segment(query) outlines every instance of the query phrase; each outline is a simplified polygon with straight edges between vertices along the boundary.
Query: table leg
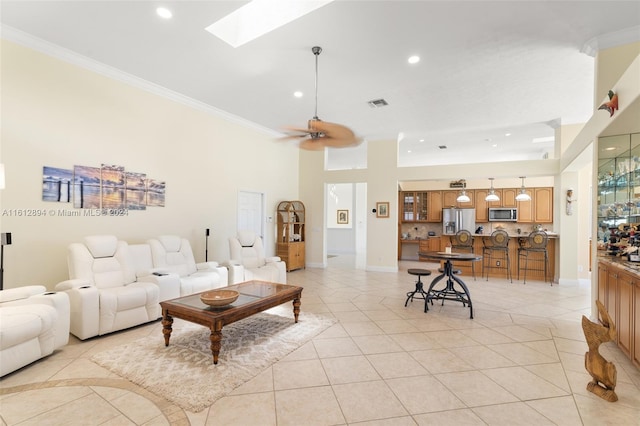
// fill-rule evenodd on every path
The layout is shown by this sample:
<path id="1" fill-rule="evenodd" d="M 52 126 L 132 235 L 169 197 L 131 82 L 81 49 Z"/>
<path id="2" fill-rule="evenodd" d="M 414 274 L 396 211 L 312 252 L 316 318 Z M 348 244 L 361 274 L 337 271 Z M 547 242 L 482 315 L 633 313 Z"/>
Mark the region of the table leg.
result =
<path id="1" fill-rule="evenodd" d="M 217 321 L 211 328 L 210 340 L 211 344 L 211 349 L 213 357 L 213 363 L 216 364 L 218 363 L 218 359 L 221 347 L 222 333 L 221 334 L 222 324 Z"/>
<path id="2" fill-rule="evenodd" d="M 472 303 L 469 291 L 465 283 L 454 275 L 452 275 L 452 277 L 462 288 L 463 289 L 467 299 L 467 303 L 469 304 L 470 312 L 470 318 L 473 319 L 473 312 Z"/>
<path id="3" fill-rule="evenodd" d="M 433 299 L 441 299 L 443 304 L 445 299 L 448 300 L 452 300 L 462 302 L 465 307 L 468 303 L 470 310 L 470 318 L 473 319 L 473 309 L 470 294 L 466 285 L 462 280 L 455 276 L 453 272 L 453 265 L 448 259 L 445 263 L 442 274 L 434 279 L 431 284 L 428 291 L 429 298 L 433 304 Z M 434 285 L 439 281 L 445 277 L 446 275 L 447 281 L 445 287 L 440 290 L 433 290 Z M 458 283 L 463 288 L 464 293 L 455 290 L 454 286 L 454 282 Z M 454 296 L 454 298 L 448 297 L 448 295 Z M 466 299 L 462 296 L 466 294 Z M 428 312 L 426 308 L 424 312 Z"/>
<path id="4" fill-rule="evenodd" d="M 172 332 L 172 328 L 173 318 L 165 312 L 163 315 L 162 323 L 163 327 L 162 333 L 163 333 L 165 343 L 165 347 L 169 345 L 170 336 Z"/>
<path id="5" fill-rule="evenodd" d="M 424 313 L 428 312 L 428 304 L 429 300 L 433 305 L 432 297 L 431 299 L 431 294 L 432 290 L 435 285 L 436 284 L 445 277 L 445 273 L 442 273 L 442 274 L 434 278 L 431 283 L 427 292 L 425 293 L 427 294 L 425 298 L 425 306 Z"/>
<path id="6" fill-rule="evenodd" d="M 299 322 L 298 321 L 300 310 L 301 302 L 300 297 L 296 297 L 293 301 L 293 310 L 295 319 L 295 323 Z"/>

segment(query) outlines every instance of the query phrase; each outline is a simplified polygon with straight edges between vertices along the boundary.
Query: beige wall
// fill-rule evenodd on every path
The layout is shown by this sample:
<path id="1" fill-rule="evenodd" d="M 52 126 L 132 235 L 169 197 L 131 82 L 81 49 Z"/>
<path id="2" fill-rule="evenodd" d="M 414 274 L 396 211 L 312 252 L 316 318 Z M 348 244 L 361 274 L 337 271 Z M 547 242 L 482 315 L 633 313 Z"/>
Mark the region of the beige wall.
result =
<path id="1" fill-rule="evenodd" d="M 4 40 L 1 47 L 2 102 L 0 160 L 6 167 L 6 189 L 0 191 L 1 232 L 12 232 L 13 244 L 4 249 L 5 289 L 30 284 L 44 284 L 51 290 L 56 283 L 67 278 L 66 245 L 90 234 L 113 234 L 131 243 L 142 242 L 151 237 L 171 233 L 189 238 L 198 261 L 204 261 L 205 228 L 210 228 L 209 260 L 225 261 L 229 258 L 227 238 L 236 234 L 237 191 L 265 192 L 267 214 L 272 216 L 279 201 L 298 198 L 298 148 L 275 141 L 271 134 L 228 120 L 205 108 L 195 108 L 140 89 Z M 42 167 L 49 166 L 71 169 L 74 165 L 99 166 L 104 163 L 124 166 L 126 170 L 140 172 L 167 182 L 166 207 L 131 212 L 125 217 L 62 217 L 54 215 L 39 217 L 11 216 L 6 212 L 30 209 L 72 209 L 71 204 L 42 202 Z M 274 252 L 274 224 L 267 224 L 266 248 Z"/>
<path id="2" fill-rule="evenodd" d="M 87 165 L 116 164 L 167 181 L 167 207 L 132 213 L 124 218 L 96 217 L 0 217 L 0 231 L 13 233 L 14 244 L 5 249 L 5 287 L 39 283 L 52 287 L 66 276 L 66 245 L 89 234 L 112 233 L 134 243 L 162 233 L 177 233 L 191 239 L 198 261 L 204 258 L 204 228 L 212 228 L 208 258 L 222 261 L 228 258 L 227 238 L 235 233 L 237 192 L 241 190 L 265 192 L 267 211 L 273 211 L 280 200 L 301 199 L 307 207 L 307 266 L 324 266 L 326 250 L 325 187 L 327 183 L 367 182 L 367 269 L 385 271 L 396 270 L 397 206 L 398 182 L 421 181 L 447 181 L 464 178 L 482 187 L 489 174 L 499 180 L 526 175 L 526 186 L 538 186 L 537 179 L 554 178 L 557 210 L 562 207 L 563 187 L 576 181 L 581 189 L 587 186 L 582 175 L 567 175 L 562 183 L 560 176 L 606 127 L 624 113 L 626 103 L 611 121 L 605 114 L 595 114 L 558 159 L 517 162 L 401 168 L 396 168 L 397 148 L 395 141 L 369 141 L 368 166 L 367 170 L 324 171 L 324 153 L 300 151 L 291 146 L 274 143 L 273 136 L 235 120 L 226 119 L 209 109 L 177 102 L 8 42 L 2 42 L 2 119 L 0 160 L 7 168 L 7 188 L 0 192 L 0 210 L 51 209 L 53 204 L 41 201 L 41 175 L 43 166 L 70 168 L 77 164 Z M 638 68 L 637 56 L 626 71 L 619 71 L 621 87 L 626 88 L 629 102 L 640 97 L 640 91 L 632 75 Z M 580 239 L 580 226 L 557 229 L 563 241 L 573 245 Z M 370 211 L 378 200 L 391 202 L 389 219 L 377 219 Z M 569 277 L 576 277 L 577 264 L 566 264 L 564 256 L 559 269 Z M 273 227 L 269 223 L 266 246 L 273 251 Z"/>

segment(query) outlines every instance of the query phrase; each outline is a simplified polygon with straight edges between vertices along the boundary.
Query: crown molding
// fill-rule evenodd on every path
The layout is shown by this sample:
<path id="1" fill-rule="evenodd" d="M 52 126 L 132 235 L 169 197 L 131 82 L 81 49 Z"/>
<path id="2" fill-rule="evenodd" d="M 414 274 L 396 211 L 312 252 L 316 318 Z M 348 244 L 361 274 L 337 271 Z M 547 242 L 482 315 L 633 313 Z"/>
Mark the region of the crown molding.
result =
<path id="1" fill-rule="evenodd" d="M 587 41 L 579 51 L 588 55 L 588 56 L 595 57 L 598 51 L 609 48 L 640 41 L 640 25 L 597 36 Z"/>
<path id="2" fill-rule="evenodd" d="M 82 55 L 9 26 L 0 24 L 0 34 L 2 39 L 10 41 L 68 63 L 151 93 L 200 111 L 214 115 L 233 123 L 252 129 L 270 136 L 282 136 L 282 133 L 275 131 L 243 118 L 219 109 L 156 84 Z"/>

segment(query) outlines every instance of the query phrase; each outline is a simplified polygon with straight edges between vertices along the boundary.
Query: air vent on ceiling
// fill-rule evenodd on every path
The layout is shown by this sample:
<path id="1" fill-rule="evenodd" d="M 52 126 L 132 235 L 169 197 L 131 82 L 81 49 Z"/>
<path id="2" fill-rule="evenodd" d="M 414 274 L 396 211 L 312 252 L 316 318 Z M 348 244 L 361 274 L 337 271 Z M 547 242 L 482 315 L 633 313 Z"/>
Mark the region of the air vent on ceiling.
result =
<path id="1" fill-rule="evenodd" d="M 439 149 L 447 149 L 447 146 L 445 145 L 441 145 L 437 147 L 439 147 Z"/>
<path id="2" fill-rule="evenodd" d="M 387 106 L 388 104 L 388 102 L 386 100 L 382 99 L 376 99 L 368 102 L 369 106 L 373 108 L 377 108 Z"/>

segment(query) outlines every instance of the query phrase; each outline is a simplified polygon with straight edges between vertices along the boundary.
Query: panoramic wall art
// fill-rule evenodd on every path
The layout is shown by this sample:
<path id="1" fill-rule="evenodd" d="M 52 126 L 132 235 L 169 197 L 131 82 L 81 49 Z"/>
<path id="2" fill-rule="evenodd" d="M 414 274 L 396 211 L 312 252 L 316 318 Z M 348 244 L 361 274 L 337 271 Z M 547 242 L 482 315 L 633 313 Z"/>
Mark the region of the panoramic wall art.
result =
<path id="1" fill-rule="evenodd" d="M 77 165 L 71 170 L 47 166 L 43 167 L 42 201 L 73 203 L 74 208 L 85 209 L 116 209 L 145 210 L 148 206 L 165 207 L 165 181 L 148 178 L 145 173 L 126 171 L 124 166 L 103 164 L 99 167 Z"/>
<path id="2" fill-rule="evenodd" d="M 45 166 L 43 169 L 43 179 L 42 200 L 55 202 L 70 203 L 72 199 L 72 187 L 73 171 L 71 170 Z"/>

